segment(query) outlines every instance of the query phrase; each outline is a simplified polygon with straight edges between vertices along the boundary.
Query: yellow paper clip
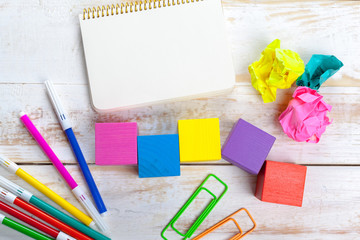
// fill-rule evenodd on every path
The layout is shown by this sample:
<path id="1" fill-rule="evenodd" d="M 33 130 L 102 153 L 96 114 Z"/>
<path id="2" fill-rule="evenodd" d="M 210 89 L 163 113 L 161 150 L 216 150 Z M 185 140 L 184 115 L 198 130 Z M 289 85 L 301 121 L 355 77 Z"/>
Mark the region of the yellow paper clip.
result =
<path id="1" fill-rule="evenodd" d="M 253 218 L 250 214 L 247 209 L 243 208 L 242 208 L 240 209 L 231 215 L 227 217 L 215 225 L 205 231 L 193 239 L 194 240 L 198 240 L 202 238 L 212 232 L 219 228 L 228 222 L 233 221 L 238 229 L 240 231 L 228 240 L 238 240 L 244 237 L 252 232 L 256 227 L 256 223 Z M 253 224 L 253 227 L 245 233 L 244 234 L 238 223 L 238 222 L 232 217 L 242 211 L 245 211 L 251 220 Z"/>

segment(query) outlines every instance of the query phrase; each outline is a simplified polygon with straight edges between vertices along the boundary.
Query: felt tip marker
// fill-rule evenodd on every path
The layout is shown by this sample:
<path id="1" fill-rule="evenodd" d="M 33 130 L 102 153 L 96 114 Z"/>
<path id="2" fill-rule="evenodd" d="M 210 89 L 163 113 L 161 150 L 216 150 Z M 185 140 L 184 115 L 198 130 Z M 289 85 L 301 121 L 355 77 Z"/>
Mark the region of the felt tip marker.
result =
<path id="1" fill-rule="evenodd" d="M 13 182 L 0 175 L 0 185 L 16 196 L 29 203 L 33 205 L 66 224 L 81 232 L 90 237 L 97 240 L 109 240 L 111 239 L 102 234 L 87 226 L 75 219 L 55 208 L 34 195 L 34 194 L 19 186 Z"/>
<path id="2" fill-rule="evenodd" d="M 77 239 L 71 237 L 68 235 L 49 226 L 24 213 L 14 208 L 7 204 L 2 201 L 0 201 L 0 210 L 24 222 L 35 228 L 40 231 L 56 239 L 57 240 L 75 240 Z"/>
<path id="3" fill-rule="evenodd" d="M 46 236 L 19 223 L 8 218 L 4 215 L 0 213 L 0 222 L 1 224 L 13 229 L 24 234 L 34 239 L 39 240 L 52 240 L 52 238 Z"/>
<path id="4" fill-rule="evenodd" d="M 69 141 L 73 151 L 79 164 L 86 181 L 100 214 L 106 213 L 107 210 L 91 173 L 85 159 L 74 133 L 72 127 L 70 120 L 63 107 L 56 91 L 51 81 L 45 81 L 45 83 L 50 99 L 59 121 L 61 126 L 67 137 Z"/>
<path id="5" fill-rule="evenodd" d="M 62 163 L 53 151 L 40 133 L 27 115 L 22 112 L 20 119 L 47 156 L 67 183 L 78 200 L 91 216 L 95 223 L 99 228 L 102 232 L 109 233 L 109 229 L 108 227 L 91 201 L 83 190 L 76 182 Z"/>
<path id="6" fill-rule="evenodd" d="M 1 166 L 8 171 L 15 174 L 31 185 L 60 206 L 81 221 L 88 226 L 94 226 L 93 220 L 63 198 L 33 177 L 22 169 L 15 163 L 3 156 L 0 156 L 0 166 Z"/>
<path id="7" fill-rule="evenodd" d="M 9 204 L 13 204 L 19 207 L 32 214 L 40 219 L 56 228 L 65 233 L 77 239 L 86 240 L 91 240 L 93 239 L 67 225 L 39 209 L 33 206 L 27 202 L 19 198 L 13 194 L 6 190 L 0 187 L 0 199 L 5 202 Z"/>

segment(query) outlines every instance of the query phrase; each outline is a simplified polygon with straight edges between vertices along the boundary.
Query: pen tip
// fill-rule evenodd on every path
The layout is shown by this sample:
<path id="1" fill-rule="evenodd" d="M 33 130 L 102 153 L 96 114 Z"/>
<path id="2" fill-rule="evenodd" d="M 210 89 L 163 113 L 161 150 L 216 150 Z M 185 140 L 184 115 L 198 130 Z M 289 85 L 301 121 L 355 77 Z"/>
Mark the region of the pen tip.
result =
<path id="1" fill-rule="evenodd" d="M 26 115 L 26 113 L 22 111 L 19 113 L 19 116 L 20 118 L 25 115 Z"/>

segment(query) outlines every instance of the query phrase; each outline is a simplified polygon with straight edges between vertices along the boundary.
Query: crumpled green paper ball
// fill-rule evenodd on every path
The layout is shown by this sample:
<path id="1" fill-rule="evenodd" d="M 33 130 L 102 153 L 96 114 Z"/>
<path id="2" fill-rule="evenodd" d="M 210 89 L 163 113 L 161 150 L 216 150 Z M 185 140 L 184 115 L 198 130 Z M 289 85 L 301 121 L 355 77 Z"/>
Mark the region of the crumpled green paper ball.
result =
<path id="1" fill-rule="evenodd" d="M 320 55 L 316 54 L 311 57 L 305 68 L 305 72 L 298 78 L 296 84 L 299 86 L 305 86 L 315 90 L 318 90 L 323 83 L 329 78 L 337 72 L 343 65 L 343 63 L 333 55 Z"/>

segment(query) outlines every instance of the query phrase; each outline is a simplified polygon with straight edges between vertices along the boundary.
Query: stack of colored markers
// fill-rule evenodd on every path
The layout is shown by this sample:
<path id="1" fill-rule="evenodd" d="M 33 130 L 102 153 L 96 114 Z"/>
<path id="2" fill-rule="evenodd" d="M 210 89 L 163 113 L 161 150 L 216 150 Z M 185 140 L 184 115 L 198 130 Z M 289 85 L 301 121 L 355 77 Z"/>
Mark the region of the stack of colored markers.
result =
<path id="1" fill-rule="evenodd" d="M 38 230 L 34 230 L 8 218 L 4 215 L 0 213 L 0 222 L 3 224 L 35 239 L 44 240 L 52 239 L 65 240 L 88 240 L 92 239 L 109 240 L 109 230 L 102 217 L 107 210 L 85 160 L 79 145 L 76 139 L 69 120 L 63 108 L 51 82 L 45 82 L 50 98 L 63 129 L 70 143 L 90 190 L 96 205 L 96 208 L 80 186 L 76 182 L 58 158 L 26 114 L 21 113 L 20 118 L 22 122 L 65 180 L 78 200 L 86 210 L 90 216 L 88 216 L 22 169 L 15 163 L 4 156 L 0 156 L 0 165 L 10 172 L 15 174 L 38 190 L 73 216 L 72 217 L 46 203 L 31 193 L 0 175 L 0 210 L 24 222 Z M 10 205 L 15 205 L 35 217 L 30 216 Z M 96 225 L 103 234 L 93 229 Z M 41 218 L 42 222 L 33 217 Z"/>

